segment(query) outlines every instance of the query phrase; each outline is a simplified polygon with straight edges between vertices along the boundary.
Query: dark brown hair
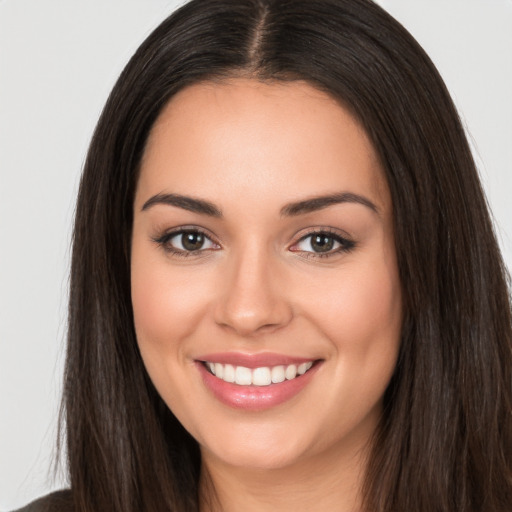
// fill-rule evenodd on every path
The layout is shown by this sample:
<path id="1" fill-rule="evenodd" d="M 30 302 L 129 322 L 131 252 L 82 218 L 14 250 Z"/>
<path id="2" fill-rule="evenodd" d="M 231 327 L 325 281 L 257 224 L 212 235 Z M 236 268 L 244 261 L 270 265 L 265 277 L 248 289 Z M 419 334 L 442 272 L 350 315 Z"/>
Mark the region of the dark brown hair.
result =
<path id="1" fill-rule="evenodd" d="M 101 116 L 91 144 L 80 187 L 74 232 L 69 313 L 69 331 L 64 400 L 70 481 L 77 511 L 141 512 L 198 511 L 199 448 L 158 396 L 143 366 L 135 337 L 130 296 L 130 246 L 133 202 L 139 164 L 151 127 L 169 98 L 191 83 L 243 75 L 262 81 L 304 80 L 340 100 L 362 123 L 379 154 L 393 200 L 396 245 L 405 309 L 399 362 L 385 396 L 385 406 L 368 467 L 364 489 L 365 507 L 373 512 L 492 512 L 512 510 L 512 319 L 506 277 L 486 203 L 468 144 L 452 101 L 433 64 L 408 32 L 371 0 L 192 0 L 166 19 L 140 47 L 119 78 Z"/>

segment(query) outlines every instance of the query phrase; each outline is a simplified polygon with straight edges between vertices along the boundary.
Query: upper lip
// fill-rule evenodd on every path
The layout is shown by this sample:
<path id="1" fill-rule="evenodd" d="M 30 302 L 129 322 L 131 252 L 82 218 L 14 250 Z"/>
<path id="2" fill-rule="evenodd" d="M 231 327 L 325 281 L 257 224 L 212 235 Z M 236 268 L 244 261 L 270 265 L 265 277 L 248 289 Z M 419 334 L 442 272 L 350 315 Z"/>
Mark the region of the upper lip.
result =
<path id="1" fill-rule="evenodd" d="M 315 361 L 316 358 L 299 357 L 267 352 L 263 353 L 254 353 L 252 354 L 236 352 L 226 352 L 222 353 L 214 353 L 203 355 L 197 358 L 198 361 L 226 364 L 230 364 L 234 366 L 241 366 L 252 369 L 262 367 L 269 367 L 283 365 L 300 364 Z"/>

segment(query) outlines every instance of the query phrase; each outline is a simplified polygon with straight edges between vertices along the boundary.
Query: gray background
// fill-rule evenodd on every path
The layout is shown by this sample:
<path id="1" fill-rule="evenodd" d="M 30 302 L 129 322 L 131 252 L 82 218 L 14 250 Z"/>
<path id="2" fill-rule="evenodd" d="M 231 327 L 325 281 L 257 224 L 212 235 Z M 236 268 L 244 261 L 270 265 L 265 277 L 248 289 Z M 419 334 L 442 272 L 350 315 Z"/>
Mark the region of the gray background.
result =
<path id="1" fill-rule="evenodd" d="M 114 81 L 137 46 L 164 17 L 183 1 L 161 0 L 0 0 L 0 510 L 9 510 L 65 484 L 62 474 L 52 480 L 49 470 L 54 443 L 66 327 L 66 307 L 70 230 L 79 175 L 93 127 Z M 383 0 L 379 2 L 411 31 L 434 60 L 453 95 L 469 134 L 491 207 L 508 267 L 512 268 L 512 8 L 512 0 Z"/>

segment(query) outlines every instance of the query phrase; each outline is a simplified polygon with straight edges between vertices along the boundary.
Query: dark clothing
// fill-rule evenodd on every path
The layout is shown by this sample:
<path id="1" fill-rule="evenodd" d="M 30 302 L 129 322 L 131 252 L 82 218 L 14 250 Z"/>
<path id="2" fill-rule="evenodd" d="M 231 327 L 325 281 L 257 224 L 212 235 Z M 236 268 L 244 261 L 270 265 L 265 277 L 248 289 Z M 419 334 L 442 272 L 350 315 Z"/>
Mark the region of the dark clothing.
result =
<path id="1" fill-rule="evenodd" d="M 12 512 L 73 512 L 72 497 L 70 490 L 60 490 L 62 491 L 57 491 L 30 503 L 24 507 Z"/>

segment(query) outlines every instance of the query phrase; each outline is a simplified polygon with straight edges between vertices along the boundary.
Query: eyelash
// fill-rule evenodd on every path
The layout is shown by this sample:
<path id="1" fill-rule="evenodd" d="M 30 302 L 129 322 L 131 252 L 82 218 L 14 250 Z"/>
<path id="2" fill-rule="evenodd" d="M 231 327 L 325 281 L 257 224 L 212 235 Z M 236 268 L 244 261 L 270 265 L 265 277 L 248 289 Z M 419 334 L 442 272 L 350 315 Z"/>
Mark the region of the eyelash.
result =
<path id="1" fill-rule="evenodd" d="M 343 253 L 347 253 L 355 249 L 356 245 L 354 241 L 342 236 L 331 228 L 318 228 L 307 233 L 291 246 L 290 251 L 303 253 L 305 258 L 328 258 Z M 218 243 L 213 240 L 211 236 L 203 230 L 197 227 L 181 227 L 151 239 L 162 248 L 166 252 L 173 256 L 180 257 L 201 256 L 205 251 L 216 250 L 211 248 L 206 249 L 188 250 L 179 249 L 171 245 L 170 242 L 173 238 L 181 235 L 190 234 L 201 235 L 211 243 L 220 247 Z M 322 236 L 333 240 L 333 242 L 339 244 L 339 247 L 324 253 L 311 251 L 292 249 L 315 235 Z"/>
<path id="2" fill-rule="evenodd" d="M 177 257 L 183 257 L 198 256 L 207 251 L 211 250 L 213 249 L 184 250 L 173 247 L 169 242 L 175 237 L 187 234 L 196 234 L 204 236 L 205 239 L 216 245 L 218 245 L 207 232 L 197 227 L 181 227 L 174 230 L 167 232 L 160 236 L 152 239 L 158 245 L 166 252 Z"/>
<path id="3" fill-rule="evenodd" d="M 311 251 L 303 251 L 290 249 L 294 252 L 302 252 L 305 258 L 327 258 L 335 256 L 339 254 L 350 252 L 356 248 L 356 242 L 346 237 L 342 236 L 336 231 L 331 228 L 316 228 L 303 235 L 292 247 L 297 246 L 308 239 L 314 236 L 324 236 L 333 240 L 334 242 L 339 244 L 339 247 L 334 250 L 330 250 L 327 252 L 323 253 Z"/>

